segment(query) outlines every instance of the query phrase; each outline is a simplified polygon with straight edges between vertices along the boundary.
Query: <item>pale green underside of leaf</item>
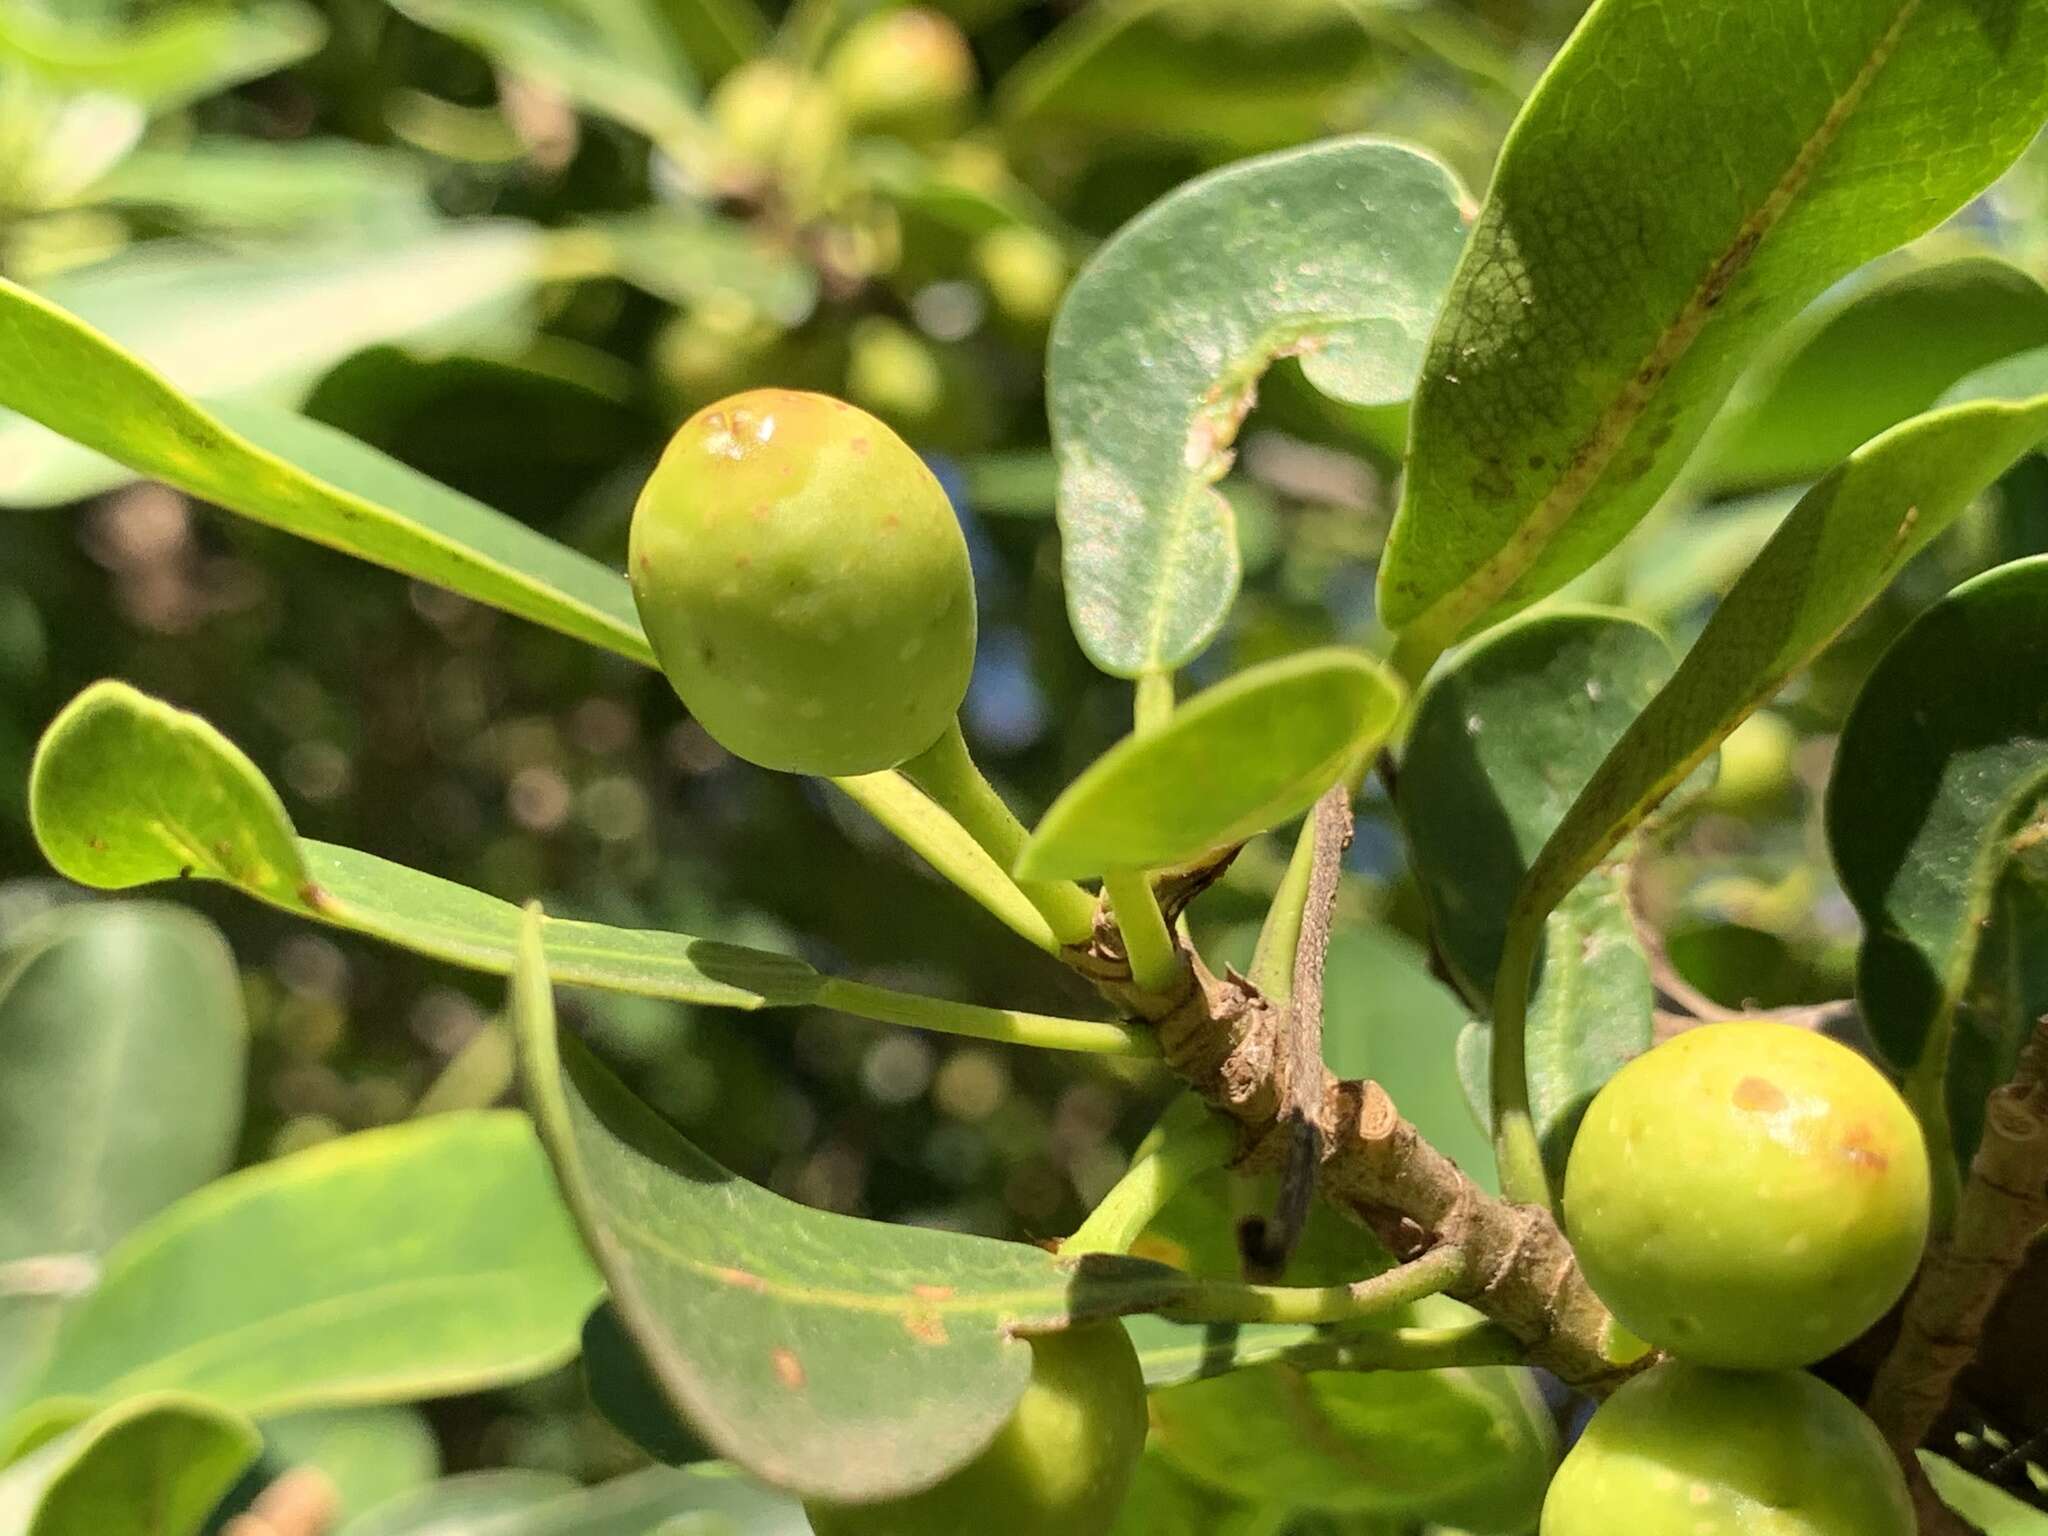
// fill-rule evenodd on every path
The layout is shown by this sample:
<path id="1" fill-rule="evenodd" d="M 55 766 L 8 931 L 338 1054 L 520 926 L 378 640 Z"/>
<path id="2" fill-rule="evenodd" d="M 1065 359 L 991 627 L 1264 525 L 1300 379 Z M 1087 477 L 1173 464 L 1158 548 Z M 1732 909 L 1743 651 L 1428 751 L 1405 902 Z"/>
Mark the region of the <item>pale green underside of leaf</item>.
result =
<path id="1" fill-rule="evenodd" d="M 2023 151 L 2048 115 L 2048 0 L 1691 0 L 1599 0 L 1555 60 L 1516 124 L 1434 337 L 1415 407 L 1409 476 L 1380 575 L 1381 617 L 1419 657 L 1556 588 L 1614 546 L 1680 470 L 1749 355 L 1832 281 L 1952 214 Z"/>
<path id="2" fill-rule="evenodd" d="M 95 24 L 28 5 L 11 5 L 0 18 L 0 63 L 17 64 L 38 80 L 75 93 L 99 92 L 133 100 L 153 112 L 170 111 L 239 82 L 276 70 L 316 51 L 326 30 L 317 12 L 295 0 L 220 0 L 163 8 L 130 26 Z"/>
<path id="3" fill-rule="evenodd" d="M 1032 880 L 1087 878 L 1115 869 L 1155 869 L 1183 863 L 1291 819 L 1374 749 L 1394 723 L 1403 695 L 1399 684 L 1370 655 L 1331 648 L 1299 653 L 1248 669 L 1186 702 L 1160 730 L 1127 736 L 1082 773 L 1054 802 L 1018 855 L 1014 874 Z"/>
<path id="4" fill-rule="evenodd" d="M 2031 353 L 1957 386 L 1963 399 L 1902 424 L 1864 446 L 1807 493 L 1728 594 L 1673 676 L 1613 747 L 1533 863 L 1516 903 L 1516 921 L 1538 921 L 1738 725 L 1834 638 L 1901 569 L 2019 457 L 2048 436 L 2048 353 Z M 1980 390 L 2010 387 L 2033 392 L 2017 400 L 1975 398 Z"/>
<path id="5" fill-rule="evenodd" d="M 262 1441 L 255 1427 L 234 1410 L 182 1393 L 147 1393 L 119 1402 L 53 1439 L 0 1471 L 0 1530 L 32 1536 L 193 1536 L 240 1474 L 256 1459 Z"/>
<path id="6" fill-rule="evenodd" d="M 1028 1378 L 1031 1353 L 1020 1335 L 1145 1306 L 1174 1278 L 1160 1266 L 1103 1255 L 1063 1261 L 1039 1248 L 810 1210 L 748 1183 L 710 1161 L 630 1094 L 572 1038 L 559 1038 L 535 920 L 514 981 L 512 1004 L 524 1087 L 560 1181 L 608 1283 L 612 1307 L 679 1415 L 717 1451 L 773 1484 L 809 1496 L 856 1502 L 896 1496 L 928 1485 L 975 1455 L 1007 1420 Z"/>
<path id="7" fill-rule="evenodd" d="M 31 820 L 45 854 L 58 870 L 82 884 L 111 890 L 188 876 L 217 880 L 297 915 L 366 934 L 468 968 L 504 974 L 511 971 L 521 918 L 517 907 L 477 891 L 361 852 L 298 838 L 273 786 L 236 747 L 206 722 L 110 680 L 87 689 L 52 723 L 38 751 L 31 782 Z M 546 925 L 549 970 L 561 982 L 740 1009 L 809 1001 L 820 983 L 816 972 L 799 960 L 683 935 L 552 919 Z"/>
<path id="8" fill-rule="evenodd" d="M 1890 647 L 1867 680 L 1842 733 L 1827 797 L 1827 835 L 1843 888 L 1865 922 L 1858 981 L 1860 1009 L 1887 1057 L 1906 1073 L 1923 1114 L 1939 1109 L 1937 1088 L 1963 1027 L 1985 1034 L 1989 1056 L 2008 1072 L 2043 1000 L 2025 962 L 2048 944 L 2037 901 L 1999 900 L 2001 884 L 2015 868 L 2015 839 L 2038 825 L 2048 804 L 2048 644 L 2048 556 L 2003 566 L 1962 585 L 1921 615 Z M 1993 947 L 2007 952 L 2008 962 L 1989 975 L 1979 961 Z M 1980 1109 L 1957 1152 L 1965 1163 L 1973 1148 Z"/>
<path id="9" fill-rule="evenodd" d="M 1078 276 L 1059 313 L 1048 353 L 1048 412 L 1060 466 L 1059 509 L 1069 616 L 1084 649 L 1105 671 L 1124 676 L 1181 665 L 1215 633 L 1234 597 L 1240 573 L 1230 508 L 1214 490 L 1259 377 L 1276 355 L 1299 352 L 1312 383 L 1335 398 L 1364 405 L 1400 401 L 1412 391 L 1426 337 L 1463 236 L 1462 193 L 1444 166 L 1416 150 L 1381 140 L 1345 138 L 1243 162 L 1185 184 L 1119 232 Z"/>
<path id="10" fill-rule="evenodd" d="M 513 1470 L 465 1474 L 392 1500 L 341 1527 L 336 1536 L 809 1536 L 810 1527 L 797 1502 L 759 1486 L 721 1463 L 701 1463 L 685 1469 L 648 1468 L 585 1489 L 552 1474 Z"/>
<path id="11" fill-rule="evenodd" d="M 439 1478 L 443 1462 L 437 1434 L 421 1409 L 406 1403 L 309 1410 L 265 1418 L 259 1426 L 264 1438 L 264 1469 L 310 1467 L 319 1471 L 334 1487 L 338 1509 L 336 1526 L 391 1499 L 432 1484 Z"/>
<path id="12" fill-rule="evenodd" d="M 582 1319 L 598 1294 L 597 1281 L 554 1194 L 538 1144 L 524 1116 L 502 1111 L 452 1114 L 352 1136 L 230 1175 L 177 1203 L 115 1247 L 97 1288 L 67 1317 L 38 1395 L 106 1399 L 153 1390 L 190 1391 L 251 1414 L 351 1403 L 408 1401 L 507 1383 L 542 1373 L 573 1356 Z"/>
<path id="13" fill-rule="evenodd" d="M 107 903 L 56 911 L 11 941 L 0 974 L 0 1270 L 48 1265 L 48 1285 L 0 1284 L 0 1420 L 43 1367 L 80 1276 L 96 1272 L 99 1256 L 129 1230 L 230 1167 L 242 1119 L 247 1030 L 239 972 L 217 929 L 188 910 L 154 903 Z"/>
<path id="14" fill-rule="evenodd" d="M 1963 1470 L 1950 1460 L 1924 1450 L 1916 1453 L 1941 1499 L 1958 1514 L 1966 1518 L 1984 1536 L 2048 1536 L 2048 1514 Z"/>

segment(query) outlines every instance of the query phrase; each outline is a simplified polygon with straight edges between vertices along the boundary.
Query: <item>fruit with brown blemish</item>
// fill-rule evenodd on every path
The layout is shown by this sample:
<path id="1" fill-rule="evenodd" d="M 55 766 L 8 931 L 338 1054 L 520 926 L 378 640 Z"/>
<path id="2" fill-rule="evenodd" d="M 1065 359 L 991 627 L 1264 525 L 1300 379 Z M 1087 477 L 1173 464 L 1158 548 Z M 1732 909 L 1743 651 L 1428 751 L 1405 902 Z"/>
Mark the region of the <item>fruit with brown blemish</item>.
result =
<path id="1" fill-rule="evenodd" d="M 1544 1503 L 1539 1536 L 1908 1536 L 1915 1530 L 1910 1500 L 1897 1462 L 1873 1424 L 1840 1393 L 1804 1372 L 1734 1373 L 1669 1360 L 1627 1383 L 1598 1410 L 1554 1477 Z"/>
<path id="2" fill-rule="evenodd" d="M 895 766 L 929 747 L 954 719 L 971 673 L 975 636 L 974 593 L 964 537 L 943 489 L 917 455 L 883 423 L 846 403 L 815 394 L 765 388 L 732 397 L 698 412 L 678 431 L 640 497 L 633 519 L 629 570 L 639 613 L 662 669 L 704 730 L 735 755 L 773 769 L 821 775 L 863 774 Z"/>
<path id="3" fill-rule="evenodd" d="M 805 1507 L 816 1536 L 957 1536 L 970 1531 L 1000 1531 L 1006 1536 L 1103 1536 L 1112 1527 L 1144 1444 L 1147 1427 L 1144 1384 L 1136 1355 L 1122 1324 L 1109 1320 L 1031 1339 L 1032 1375 L 1012 1417 L 980 1455 L 934 1487 L 904 1499 L 869 1505 L 810 1504 Z"/>
<path id="4" fill-rule="evenodd" d="M 1726 1022 L 1689 1029 L 1628 1064 L 1595 1096 L 1572 1147 L 1564 1187 L 1564 1223 L 1589 1283 L 1625 1326 L 1651 1344 L 1692 1362 L 1735 1369 L 1777 1370 L 1816 1362 L 1861 1334 L 1897 1300 L 1917 1267 L 1928 1231 L 1930 1183 L 1925 1141 L 1913 1114 L 1882 1074 L 1858 1053 L 1818 1033 L 1778 1023 Z"/>

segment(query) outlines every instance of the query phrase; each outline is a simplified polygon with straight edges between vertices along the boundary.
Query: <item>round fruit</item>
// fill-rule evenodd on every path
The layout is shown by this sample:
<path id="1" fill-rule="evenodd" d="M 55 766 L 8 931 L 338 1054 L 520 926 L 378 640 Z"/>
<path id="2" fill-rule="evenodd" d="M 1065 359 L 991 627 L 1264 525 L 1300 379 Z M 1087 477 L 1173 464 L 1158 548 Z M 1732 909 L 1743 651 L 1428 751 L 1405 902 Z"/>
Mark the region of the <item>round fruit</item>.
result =
<path id="1" fill-rule="evenodd" d="M 1598 1410 L 1554 1477 L 1543 1507 L 1539 1536 L 1913 1536 L 1915 1525 L 1904 1477 L 1875 1426 L 1841 1394 L 1804 1372 L 1731 1373 L 1669 1360 L 1626 1384 Z"/>
<path id="2" fill-rule="evenodd" d="M 633 517 L 629 571 L 639 612 L 661 666 L 704 730 L 735 755 L 773 769 L 821 775 L 858 775 L 893 767 L 932 745 L 955 717 L 972 669 L 976 624 L 972 579 L 964 538 L 943 489 L 915 453 L 885 425 L 846 403 L 816 394 L 766 388 L 737 395 L 701 410 L 679 429 L 641 495 Z"/>
<path id="3" fill-rule="evenodd" d="M 1005 1536 L 1103 1536 L 1113 1526 L 1144 1445 L 1147 1426 L 1144 1383 L 1136 1354 L 1122 1325 L 1111 1321 L 1032 1339 L 1033 1373 L 1015 1413 L 984 1452 L 937 1486 L 902 1500 L 873 1505 L 806 1505 L 815 1536 L 958 1536 L 971 1531 L 1001 1532 Z"/>
<path id="4" fill-rule="evenodd" d="M 911 139 L 939 138 L 957 128 L 976 85 L 975 65 L 967 40 L 952 19 L 929 9 L 909 7 L 872 14 L 850 30 L 827 64 L 828 79 L 849 120 L 861 128 Z"/>
<path id="5" fill-rule="evenodd" d="M 1781 1023 L 1730 1022 L 1690 1028 L 1627 1065 L 1595 1096 L 1571 1150 L 1563 1196 L 1566 1228 L 1591 1286 L 1625 1326 L 1650 1343 L 1697 1363 L 1741 1369 L 1781 1369 L 1817 1361 L 1861 1334 L 1898 1299 L 1918 1265 L 1929 1225 L 1929 1164 L 1923 1136 L 1911 1111 L 1881 1074 L 1858 1053 L 1817 1033 Z"/>
<path id="6" fill-rule="evenodd" d="M 989 232 L 977 241 L 972 255 L 998 310 L 1016 323 L 1035 326 L 1047 323 L 1056 311 L 1068 278 L 1066 259 L 1057 241 L 1038 230 L 1016 224 Z"/>
<path id="7" fill-rule="evenodd" d="M 766 181 L 778 181 L 788 195 L 802 204 L 816 199 L 844 149 L 845 123 L 833 94 L 823 84 L 778 60 L 762 58 L 739 65 L 721 80 L 710 101 L 710 115 L 730 162 L 725 174 L 741 190 Z"/>

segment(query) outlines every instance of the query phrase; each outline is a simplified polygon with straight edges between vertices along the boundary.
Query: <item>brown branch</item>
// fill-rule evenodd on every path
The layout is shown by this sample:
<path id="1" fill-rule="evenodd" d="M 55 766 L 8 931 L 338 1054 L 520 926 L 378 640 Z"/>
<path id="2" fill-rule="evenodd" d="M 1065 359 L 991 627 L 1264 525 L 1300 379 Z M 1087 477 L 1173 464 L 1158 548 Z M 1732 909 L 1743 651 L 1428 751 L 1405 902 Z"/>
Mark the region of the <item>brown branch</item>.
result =
<path id="1" fill-rule="evenodd" d="M 2048 1019 L 2041 1020 L 2022 1052 L 2014 1079 L 1989 1095 L 1984 1133 L 1948 1233 L 1932 1246 L 1905 1309 L 1900 1336 L 1878 1373 L 1867 1406 L 1910 1474 L 1917 1469 L 1914 1453 L 1947 1407 L 1959 1374 L 1975 1358 L 1985 1322 L 2034 1238 L 2048 1225 Z"/>

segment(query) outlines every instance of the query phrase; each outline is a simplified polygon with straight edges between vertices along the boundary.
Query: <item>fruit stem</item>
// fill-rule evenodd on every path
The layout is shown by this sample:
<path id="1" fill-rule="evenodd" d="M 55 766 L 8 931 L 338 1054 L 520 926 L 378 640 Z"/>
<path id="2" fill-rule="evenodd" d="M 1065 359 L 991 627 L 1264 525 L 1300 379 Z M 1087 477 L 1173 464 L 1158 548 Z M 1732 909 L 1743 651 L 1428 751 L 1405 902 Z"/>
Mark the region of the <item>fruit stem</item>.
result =
<path id="1" fill-rule="evenodd" d="M 1156 1057 L 1160 1050 L 1152 1031 L 1121 1022 L 1076 1019 L 991 1007 L 902 992 L 837 977 L 827 977 L 813 1001 L 857 1016 L 937 1032 L 1044 1049 L 1139 1057 Z"/>
<path id="2" fill-rule="evenodd" d="M 956 717 L 933 746 L 902 765 L 900 771 L 960 825 L 1003 871 L 1010 870 L 1029 833 L 975 764 Z M 1017 886 L 1038 910 L 1062 946 L 1084 944 L 1092 937 L 1097 900 L 1073 882 L 1018 881 Z"/>
<path id="3" fill-rule="evenodd" d="M 1528 996 L 1537 948 L 1545 921 L 1518 901 L 1510 917 L 1496 980 L 1491 1063 L 1491 1094 L 1496 1156 L 1503 1197 L 1511 1202 L 1553 1209 L 1553 1198 L 1530 1106 L 1525 1043 Z"/>
<path id="4" fill-rule="evenodd" d="M 1046 918 L 1006 872 L 955 819 L 923 793 L 897 769 L 873 774 L 836 778 L 832 782 L 942 876 L 1026 940 L 1056 956 L 1064 946 Z"/>
<path id="5" fill-rule="evenodd" d="M 1186 1322 L 1328 1324 L 1377 1317 L 1441 1292 L 1465 1277 L 1468 1265 L 1463 1249 L 1443 1245 L 1380 1275 L 1346 1285 L 1315 1287 L 1264 1286 L 1223 1279 L 1189 1278 L 1155 1311 L 1174 1320 Z"/>
<path id="6" fill-rule="evenodd" d="M 1140 870 L 1118 870 L 1105 873 L 1103 884 L 1113 908 L 1135 984 L 1145 992 L 1162 995 L 1172 993 L 1180 979 L 1183 963 L 1180 949 L 1170 933 L 1147 874 Z"/>
<path id="7" fill-rule="evenodd" d="M 1089 1253 L 1125 1253 L 1172 1198 L 1196 1176 L 1227 1163 L 1235 1146 L 1229 1125 L 1194 1094 L 1183 1092 L 1174 1099 L 1137 1149 L 1129 1169 L 1060 1248 L 1063 1257 Z"/>

